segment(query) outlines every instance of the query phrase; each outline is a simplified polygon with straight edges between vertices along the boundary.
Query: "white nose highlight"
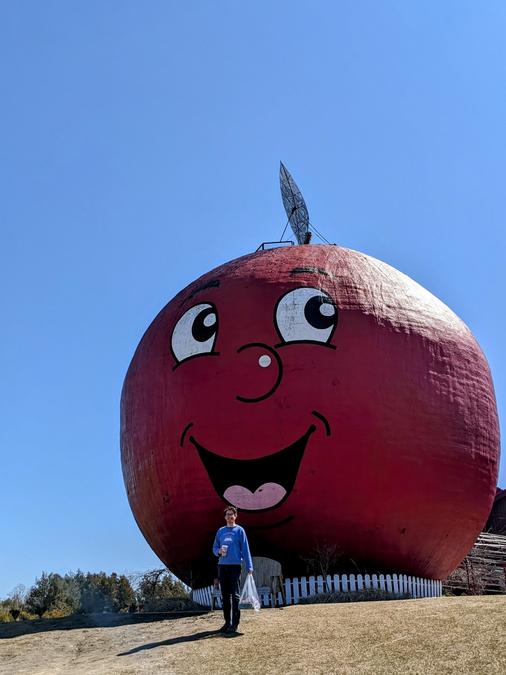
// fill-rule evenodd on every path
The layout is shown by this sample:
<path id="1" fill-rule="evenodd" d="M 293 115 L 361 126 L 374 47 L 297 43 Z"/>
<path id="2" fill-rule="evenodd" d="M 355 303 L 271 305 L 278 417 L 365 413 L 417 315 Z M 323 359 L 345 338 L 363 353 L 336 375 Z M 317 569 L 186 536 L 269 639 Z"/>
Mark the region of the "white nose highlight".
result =
<path id="1" fill-rule="evenodd" d="M 272 361 L 270 356 L 266 354 L 261 355 L 259 358 L 258 364 L 259 362 L 260 367 L 264 368 L 268 367 L 271 363 L 271 361 Z"/>

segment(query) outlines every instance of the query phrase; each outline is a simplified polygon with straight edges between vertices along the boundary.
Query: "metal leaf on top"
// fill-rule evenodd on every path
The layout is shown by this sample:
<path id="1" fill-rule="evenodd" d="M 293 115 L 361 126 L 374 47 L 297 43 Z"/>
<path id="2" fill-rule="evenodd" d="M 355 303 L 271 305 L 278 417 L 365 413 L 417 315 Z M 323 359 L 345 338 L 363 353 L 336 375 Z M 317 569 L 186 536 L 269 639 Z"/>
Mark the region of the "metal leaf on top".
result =
<path id="1" fill-rule="evenodd" d="M 303 244 L 308 243 L 310 237 L 309 232 L 309 214 L 305 202 L 299 189 L 286 167 L 280 161 L 280 186 L 283 204 L 291 227 L 297 240 L 298 244 Z"/>

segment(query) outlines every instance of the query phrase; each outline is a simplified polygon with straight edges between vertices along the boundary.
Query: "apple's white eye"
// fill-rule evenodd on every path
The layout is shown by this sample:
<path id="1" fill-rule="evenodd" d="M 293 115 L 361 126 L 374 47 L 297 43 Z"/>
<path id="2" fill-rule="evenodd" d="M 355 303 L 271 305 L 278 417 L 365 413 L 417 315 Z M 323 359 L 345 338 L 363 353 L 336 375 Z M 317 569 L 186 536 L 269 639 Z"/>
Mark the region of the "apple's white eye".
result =
<path id="1" fill-rule="evenodd" d="M 284 342 L 318 342 L 325 343 L 329 341 L 337 323 L 337 308 L 330 297 L 323 291 L 315 288 L 303 287 L 289 292 L 280 299 L 277 305 L 275 317 L 278 331 Z"/>
<path id="2" fill-rule="evenodd" d="M 193 356 L 209 353 L 213 351 L 218 329 L 218 319 L 216 308 L 212 305 L 207 303 L 203 303 L 195 306 L 186 311 L 176 324 L 173 331 L 171 341 L 172 351 L 176 359 L 180 362 Z"/>

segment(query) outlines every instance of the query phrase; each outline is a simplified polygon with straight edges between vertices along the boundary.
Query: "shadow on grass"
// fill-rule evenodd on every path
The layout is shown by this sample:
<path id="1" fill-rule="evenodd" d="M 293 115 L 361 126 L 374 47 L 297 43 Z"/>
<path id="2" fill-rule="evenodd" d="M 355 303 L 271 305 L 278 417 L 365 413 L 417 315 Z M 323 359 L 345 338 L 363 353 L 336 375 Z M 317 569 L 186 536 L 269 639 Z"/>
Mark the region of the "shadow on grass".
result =
<path id="1" fill-rule="evenodd" d="M 225 635 L 218 630 L 211 631 L 204 631 L 192 634 L 169 639 L 157 642 L 149 643 L 133 648 L 128 651 L 120 653 L 116 656 L 125 656 L 134 654 L 146 650 L 167 646 L 172 646 L 178 644 L 185 643 L 219 637 L 219 638 L 228 639 L 241 635 L 241 633 L 236 633 L 229 635 Z"/>
<path id="2" fill-rule="evenodd" d="M 41 619 L 30 621 L 23 621 L 4 623 L 0 623 L 0 640 L 37 633 L 61 630 L 69 630 L 100 627 L 111 627 L 142 623 L 148 623 L 207 614 L 209 610 L 202 610 L 170 612 L 121 614 L 99 614 L 75 615 L 54 619 Z"/>

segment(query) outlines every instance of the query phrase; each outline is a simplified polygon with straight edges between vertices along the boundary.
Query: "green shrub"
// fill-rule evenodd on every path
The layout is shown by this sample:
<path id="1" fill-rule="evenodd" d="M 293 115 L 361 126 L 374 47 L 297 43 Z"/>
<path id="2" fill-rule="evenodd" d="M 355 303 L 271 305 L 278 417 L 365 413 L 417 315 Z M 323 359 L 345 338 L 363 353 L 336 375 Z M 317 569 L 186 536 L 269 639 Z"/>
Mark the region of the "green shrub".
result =
<path id="1" fill-rule="evenodd" d="M 9 610 L 5 609 L 0 609 L 0 622 L 5 623 L 14 621 L 13 620 L 13 618 Z"/>
<path id="2" fill-rule="evenodd" d="M 70 615 L 73 613 L 67 608 L 55 608 L 49 610 L 44 613 L 43 618 L 46 619 L 53 619 L 62 618 Z"/>
<path id="3" fill-rule="evenodd" d="M 41 618 L 58 618 L 76 613 L 113 612 L 125 611 L 135 600 L 135 595 L 127 577 L 113 573 L 109 575 L 103 572 L 95 573 L 84 573 L 79 570 L 75 573 L 70 572 L 63 577 L 59 574 L 43 572 L 29 591 L 24 606 L 27 610 Z"/>
<path id="4" fill-rule="evenodd" d="M 300 599 L 299 604 L 341 603 L 348 602 L 373 601 L 378 601 L 402 599 L 408 599 L 412 597 L 409 593 L 394 594 L 382 589 L 365 589 L 361 591 L 335 592 L 329 593 L 320 593 Z"/>
<path id="5" fill-rule="evenodd" d="M 184 597 L 180 598 L 153 598 L 149 599 L 143 604 L 143 612 L 164 612 L 185 611 L 189 611 L 201 609 L 201 606 L 194 603 L 190 597 Z"/>
<path id="6" fill-rule="evenodd" d="M 20 614 L 19 619 L 21 621 L 30 621 L 34 620 L 38 618 L 37 615 L 31 613 L 25 610 L 22 610 Z"/>

